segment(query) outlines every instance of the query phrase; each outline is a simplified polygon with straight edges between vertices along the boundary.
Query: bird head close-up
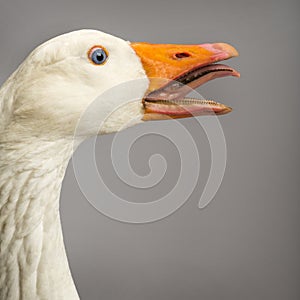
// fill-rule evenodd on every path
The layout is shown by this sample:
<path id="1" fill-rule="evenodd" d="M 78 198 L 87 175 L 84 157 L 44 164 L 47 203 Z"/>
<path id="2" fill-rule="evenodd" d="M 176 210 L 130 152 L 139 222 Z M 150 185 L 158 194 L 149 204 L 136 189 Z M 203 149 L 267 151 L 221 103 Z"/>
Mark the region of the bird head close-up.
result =
<path id="1" fill-rule="evenodd" d="M 59 36 L 48 41 L 36 48 L 25 60 L 4 85 L 1 91 L 1 108 L 5 115 L 2 126 L 7 132 L 11 131 L 15 135 L 19 134 L 24 137 L 32 135 L 53 138 L 57 137 L 72 136 L 81 117 L 97 99 L 97 107 L 84 123 L 84 135 L 91 135 L 99 133 L 99 125 L 106 119 L 102 132 L 106 133 L 118 131 L 128 123 L 130 119 L 135 119 L 134 124 L 149 120 L 179 118 L 202 115 L 217 114 L 224 114 L 230 112 L 231 108 L 223 104 L 208 100 L 193 99 L 185 97 L 190 91 L 215 78 L 226 76 L 239 76 L 238 72 L 228 66 L 215 63 L 238 55 L 237 51 L 230 45 L 221 43 L 186 45 L 166 44 L 132 43 L 108 34 L 94 30 L 79 30 Z"/>

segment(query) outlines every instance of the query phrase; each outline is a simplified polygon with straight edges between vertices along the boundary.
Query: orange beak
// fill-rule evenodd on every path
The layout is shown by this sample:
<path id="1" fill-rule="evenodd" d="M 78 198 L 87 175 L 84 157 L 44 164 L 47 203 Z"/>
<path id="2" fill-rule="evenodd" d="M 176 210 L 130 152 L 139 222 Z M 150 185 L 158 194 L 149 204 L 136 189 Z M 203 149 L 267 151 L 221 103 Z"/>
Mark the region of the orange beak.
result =
<path id="1" fill-rule="evenodd" d="M 150 81 L 148 90 L 143 102 L 145 110 L 145 114 L 150 114 L 143 119 L 160 119 L 168 117 L 175 118 L 179 118 L 197 115 L 205 115 L 213 113 L 218 114 L 223 114 L 232 110 L 229 107 L 213 101 L 197 100 L 192 101 L 183 97 L 190 91 L 198 87 L 206 82 L 215 78 L 227 76 L 234 76 L 239 77 L 239 73 L 233 69 L 225 65 L 213 64 L 239 55 L 237 51 L 234 47 L 224 43 L 194 45 L 153 44 L 145 43 L 131 43 L 131 46 L 140 58 L 145 71 Z M 185 99 L 188 100 L 185 104 Z"/>

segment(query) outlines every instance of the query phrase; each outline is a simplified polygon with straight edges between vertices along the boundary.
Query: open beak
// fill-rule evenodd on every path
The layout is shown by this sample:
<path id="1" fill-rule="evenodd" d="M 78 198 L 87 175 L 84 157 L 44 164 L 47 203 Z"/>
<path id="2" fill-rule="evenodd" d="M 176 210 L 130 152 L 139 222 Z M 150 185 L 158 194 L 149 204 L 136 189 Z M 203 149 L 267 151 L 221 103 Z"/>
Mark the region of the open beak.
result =
<path id="1" fill-rule="evenodd" d="M 240 74 L 234 69 L 222 64 L 215 63 L 238 55 L 237 49 L 227 44 L 223 43 L 192 45 L 157 44 L 141 43 L 131 43 L 131 46 L 140 58 L 146 73 L 150 81 L 148 90 L 143 100 L 144 112 L 144 120 L 154 120 L 172 118 L 181 118 L 193 116 L 215 114 L 219 115 L 228 113 L 233 109 L 223 104 L 210 100 L 203 100 L 185 97 L 190 91 L 215 78 L 230 76 L 240 77 Z"/>

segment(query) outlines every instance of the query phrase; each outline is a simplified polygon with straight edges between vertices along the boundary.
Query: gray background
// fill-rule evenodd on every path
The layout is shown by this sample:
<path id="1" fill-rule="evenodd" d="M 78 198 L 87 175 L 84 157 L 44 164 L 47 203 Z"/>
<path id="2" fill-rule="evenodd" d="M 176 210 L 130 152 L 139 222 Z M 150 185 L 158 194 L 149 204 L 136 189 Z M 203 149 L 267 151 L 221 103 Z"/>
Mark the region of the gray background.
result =
<path id="1" fill-rule="evenodd" d="M 220 100 L 234 108 L 234 112 L 221 118 L 228 149 L 227 169 L 223 182 L 213 202 L 202 211 L 197 206 L 209 166 L 209 148 L 205 136 L 192 119 L 181 121 L 192 133 L 201 154 L 202 172 L 197 187 L 186 204 L 174 214 L 158 222 L 140 225 L 127 224 L 112 220 L 99 213 L 86 201 L 77 184 L 71 164 L 68 169 L 63 188 L 61 207 L 66 246 L 74 278 L 82 299 L 92 300 L 97 299 L 157 299 L 208 299 L 300 299 L 300 259 L 299 138 L 299 1 L 243 1 L 227 0 L 191 1 L 165 0 L 134 1 L 58 0 L 47 1 L 29 0 L 0 1 L 0 81 L 3 82 L 33 48 L 53 36 L 79 28 L 96 28 L 135 41 L 182 43 L 195 43 L 224 41 L 234 44 L 240 52 L 240 56 L 229 63 L 240 71 L 242 76 L 239 80 L 229 79 L 216 80 L 200 88 L 201 94 L 213 99 Z M 165 138 L 149 136 L 135 144 L 132 150 L 132 165 L 139 174 L 148 174 L 148 158 L 154 153 L 162 153 L 170 165 L 164 183 L 154 191 L 150 189 L 141 192 L 122 184 L 115 175 L 111 166 L 109 150 L 113 135 L 102 137 L 96 152 L 97 159 L 104 179 L 115 193 L 133 201 L 150 200 L 168 186 L 172 187 L 179 173 L 178 152 Z M 78 153 L 85 160 L 84 151 L 91 144 L 88 140 Z M 147 123 L 154 128 L 160 124 Z M 126 138 L 127 131 L 121 134 Z"/>

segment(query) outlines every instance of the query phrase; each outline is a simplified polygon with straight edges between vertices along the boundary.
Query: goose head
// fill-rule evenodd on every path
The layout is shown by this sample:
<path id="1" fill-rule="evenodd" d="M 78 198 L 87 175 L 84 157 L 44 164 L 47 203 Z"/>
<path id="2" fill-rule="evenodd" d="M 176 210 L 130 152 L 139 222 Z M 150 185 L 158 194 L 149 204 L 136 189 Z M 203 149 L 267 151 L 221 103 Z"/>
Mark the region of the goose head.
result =
<path id="1" fill-rule="evenodd" d="M 132 43 L 111 35 L 95 30 L 79 30 L 59 36 L 48 41 L 36 48 L 25 60 L 2 88 L 2 102 L 0 106 L 5 117 L 2 121 L 6 130 L 13 128 L 14 135 L 21 135 L 25 137 L 29 135 L 40 136 L 50 138 L 61 136 L 72 136 L 80 120 L 85 120 L 82 124 L 82 135 L 99 134 L 99 125 L 103 123 L 102 132 L 107 133 L 117 131 L 124 127 L 130 118 L 134 119 L 133 125 L 148 120 L 188 117 L 193 115 L 222 114 L 229 112 L 230 108 L 214 101 L 192 100 L 185 98 L 190 88 L 195 88 L 212 79 L 229 75 L 239 76 L 238 72 L 227 66 L 214 63 L 237 55 L 237 51 L 232 46 L 222 43 L 195 45 L 182 45 L 138 43 Z M 82 116 L 89 110 L 88 119 Z"/>

